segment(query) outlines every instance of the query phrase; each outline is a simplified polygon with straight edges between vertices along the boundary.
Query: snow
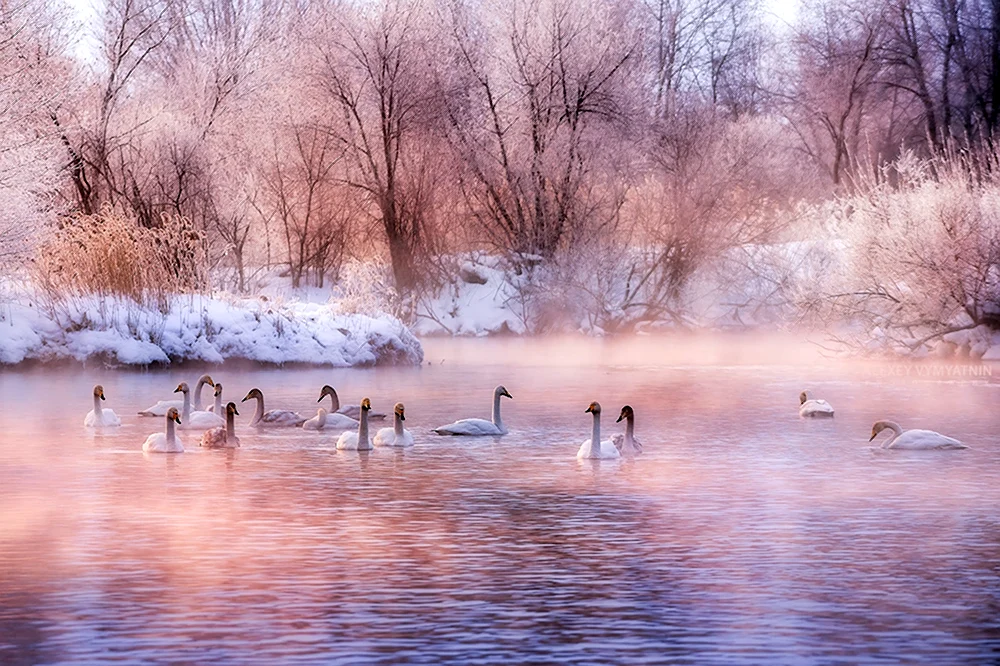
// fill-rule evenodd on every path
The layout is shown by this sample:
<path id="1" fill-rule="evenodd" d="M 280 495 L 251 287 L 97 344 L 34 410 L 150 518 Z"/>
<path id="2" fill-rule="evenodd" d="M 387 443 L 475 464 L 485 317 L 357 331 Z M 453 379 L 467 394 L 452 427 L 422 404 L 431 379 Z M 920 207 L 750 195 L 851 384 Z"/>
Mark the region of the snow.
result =
<path id="1" fill-rule="evenodd" d="M 280 304 L 265 298 L 236 298 L 225 293 L 214 296 L 177 296 L 171 299 L 165 313 L 127 301 L 95 297 L 79 297 L 54 309 L 41 307 L 29 292 L 0 307 L 0 363 L 9 365 L 29 361 L 87 360 L 98 359 L 111 364 L 132 365 L 166 364 L 175 361 L 198 361 L 215 364 L 234 358 L 273 364 L 298 363 L 343 367 L 387 364 L 416 365 L 422 363 L 423 353 L 419 340 L 397 319 L 384 313 L 342 313 L 337 302 L 316 303 L 293 301 Z"/>

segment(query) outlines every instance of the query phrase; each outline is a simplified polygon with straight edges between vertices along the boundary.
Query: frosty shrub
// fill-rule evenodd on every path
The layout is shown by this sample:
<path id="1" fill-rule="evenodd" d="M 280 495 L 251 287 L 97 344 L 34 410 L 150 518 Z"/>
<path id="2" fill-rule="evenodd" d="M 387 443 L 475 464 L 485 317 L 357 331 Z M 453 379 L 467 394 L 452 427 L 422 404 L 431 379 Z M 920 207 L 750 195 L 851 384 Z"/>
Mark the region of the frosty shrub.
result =
<path id="1" fill-rule="evenodd" d="M 382 312 L 392 313 L 397 316 L 401 308 L 400 299 L 393 285 L 391 268 L 384 263 L 373 259 L 366 261 L 351 261 L 342 266 L 338 287 L 340 296 L 337 302 L 340 312 L 344 314 L 356 314 L 375 315 Z"/>
<path id="2" fill-rule="evenodd" d="M 1000 161 L 996 152 L 959 154 L 951 151 L 923 161 L 908 152 L 884 170 L 878 182 L 866 183 L 859 194 L 849 198 L 851 213 L 843 223 L 844 233 L 850 253 L 847 272 L 828 298 L 840 315 L 867 324 L 865 334 L 877 330 L 892 346 L 916 351 L 942 335 L 982 325 L 1000 329 Z"/>
<path id="3" fill-rule="evenodd" d="M 133 214 L 105 207 L 99 214 L 73 216 L 64 220 L 61 226 L 41 247 L 38 262 L 38 280 L 54 303 L 75 296 L 92 295 L 122 297 L 141 305 L 167 310 L 169 298 L 173 295 L 201 289 L 206 282 L 199 261 L 201 237 L 184 218 L 165 215 L 160 217 L 161 226 L 152 229 L 141 226 Z"/>

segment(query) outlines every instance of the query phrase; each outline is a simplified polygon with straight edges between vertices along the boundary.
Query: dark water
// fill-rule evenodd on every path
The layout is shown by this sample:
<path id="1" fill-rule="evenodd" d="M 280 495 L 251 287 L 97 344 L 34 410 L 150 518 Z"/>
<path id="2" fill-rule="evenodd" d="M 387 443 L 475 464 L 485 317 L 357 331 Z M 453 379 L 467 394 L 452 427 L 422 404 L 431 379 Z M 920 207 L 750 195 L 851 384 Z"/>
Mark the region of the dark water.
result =
<path id="1" fill-rule="evenodd" d="M 334 434 L 274 431 L 258 435 L 236 425 L 244 446 L 238 451 L 202 451 L 188 433 L 184 455 L 142 454 L 141 443 L 162 421 L 130 416 L 199 371 L 143 373 L 99 369 L 0 374 L 0 664 L 99 663 L 683 663 L 687 664 L 996 663 L 1000 655 L 1000 374 L 929 381 L 893 366 L 848 367 L 833 365 L 657 362 L 651 351 L 623 354 L 598 343 L 574 348 L 470 341 L 432 345 L 427 356 L 446 363 L 417 369 L 213 371 L 232 399 L 259 385 L 273 406 L 313 413 L 320 385 L 332 382 L 346 401 L 369 395 L 377 410 L 402 400 L 418 445 L 406 451 L 337 452 Z M 646 452 L 636 460 L 577 462 L 576 450 L 589 433 L 588 402 L 602 401 L 608 435 L 622 403 L 632 404 Z M 941 431 L 971 444 L 973 450 L 953 452 L 881 452 L 866 442 L 872 421 L 882 418 Z M 497 440 L 436 437 L 427 429 L 459 417 L 489 415 L 491 388 L 502 381 L 516 398 L 503 404 L 511 435 Z M 112 433 L 94 436 L 81 426 L 96 381 L 126 424 Z M 797 394 L 806 387 L 838 409 L 834 421 L 802 421 L 797 416 Z"/>

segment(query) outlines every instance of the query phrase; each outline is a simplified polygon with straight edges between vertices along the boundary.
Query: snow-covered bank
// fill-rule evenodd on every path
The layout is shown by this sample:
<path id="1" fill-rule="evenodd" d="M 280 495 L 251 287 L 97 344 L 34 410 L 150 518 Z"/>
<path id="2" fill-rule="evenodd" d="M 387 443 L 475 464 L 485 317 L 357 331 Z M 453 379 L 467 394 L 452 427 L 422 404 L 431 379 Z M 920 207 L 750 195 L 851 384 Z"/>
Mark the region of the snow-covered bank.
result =
<path id="1" fill-rule="evenodd" d="M 53 316 L 29 296 L 22 295 L 8 303 L 0 303 L 0 363 L 9 365 L 29 361 L 47 362 L 64 360 L 93 361 L 127 365 L 165 364 L 180 361 L 215 363 L 236 359 L 274 364 L 299 363 L 343 367 L 387 364 L 416 365 L 423 360 L 423 350 L 418 340 L 400 321 L 388 315 L 339 314 L 336 305 L 297 302 L 279 303 L 262 299 L 240 299 L 227 296 L 178 296 L 171 299 L 167 313 L 120 300 L 85 297 L 61 305 Z"/>

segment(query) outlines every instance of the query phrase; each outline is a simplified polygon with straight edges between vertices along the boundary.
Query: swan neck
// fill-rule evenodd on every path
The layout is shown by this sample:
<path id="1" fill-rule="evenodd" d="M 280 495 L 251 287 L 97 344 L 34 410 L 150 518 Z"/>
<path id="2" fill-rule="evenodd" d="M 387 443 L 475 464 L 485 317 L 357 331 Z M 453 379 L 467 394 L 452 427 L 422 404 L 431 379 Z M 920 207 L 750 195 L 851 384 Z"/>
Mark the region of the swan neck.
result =
<path id="1" fill-rule="evenodd" d="M 368 435 L 368 410 L 362 409 L 360 414 L 358 434 L 358 450 L 368 449 L 370 445 Z"/>
<path id="2" fill-rule="evenodd" d="M 232 441 L 235 437 L 235 415 L 231 411 L 227 410 L 226 417 L 226 430 L 227 440 Z"/>
<path id="3" fill-rule="evenodd" d="M 100 398 L 96 394 L 93 396 L 94 402 L 94 407 L 93 407 L 95 423 L 103 423 L 103 418 L 101 402 Z"/>
<path id="4" fill-rule="evenodd" d="M 627 444 L 631 445 L 634 441 L 634 415 L 628 415 L 626 421 L 625 440 Z"/>
<path id="5" fill-rule="evenodd" d="M 398 413 L 394 415 L 394 432 L 397 437 L 402 437 L 404 430 L 403 421 Z"/>
<path id="6" fill-rule="evenodd" d="M 221 394 L 216 396 L 215 395 L 214 408 L 215 413 L 221 415 L 223 407 L 222 404 L 222 398 Z"/>
<path id="7" fill-rule="evenodd" d="M 601 449 L 600 438 L 601 434 L 600 421 L 600 415 L 598 411 L 593 414 L 593 422 L 591 442 L 591 455 L 595 455 L 599 453 Z"/>
<path id="8" fill-rule="evenodd" d="M 168 443 L 173 443 L 175 440 L 175 423 L 172 418 L 167 417 L 166 424 L 166 438 Z"/>
<path id="9" fill-rule="evenodd" d="M 183 392 L 183 405 L 181 418 L 183 423 L 190 419 L 191 407 L 191 399 L 189 390 L 188 391 Z"/>
<path id="10" fill-rule="evenodd" d="M 195 391 L 194 404 L 194 411 L 202 411 L 202 391 L 205 383 L 201 378 L 197 383 Z"/>
<path id="11" fill-rule="evenodd" d="M 337 413 L 340 409 L 340 405 L 339 400 L 335 393 L 330 392 L 326 394 L 330 399 L 331 405 L 330 413 Z"/>
<path id="12" fill-rule="evenodd" d="M 260 422 L 263 417 L 264 413 L 264 401 L 262 396 L 255 396 L 257 404 L 251 423 L 254 424 Z"/>
<path id="13" fill-rule="evenodd" d="M 324 428 L 327 420 L 327 414 L 322 412 L 318 414 L 318 424 L 319 428 Z"/>
<path id="14" fill-rule="evenodd" d="M 492 410 L 492 421 L 498 428 L 502 429 L 503 426 L 501 416 L 500 410 L 501 394 L 495 391 Z"/>

